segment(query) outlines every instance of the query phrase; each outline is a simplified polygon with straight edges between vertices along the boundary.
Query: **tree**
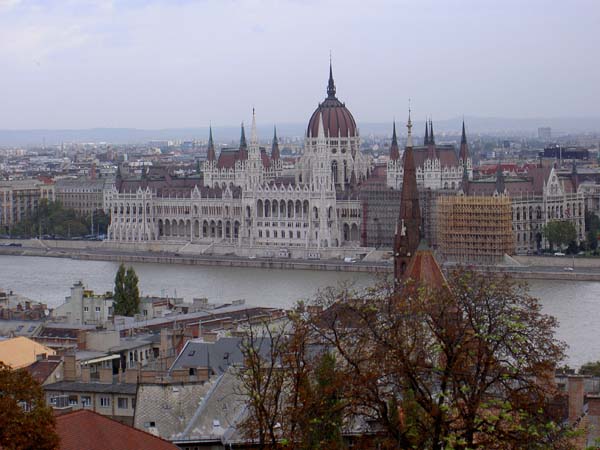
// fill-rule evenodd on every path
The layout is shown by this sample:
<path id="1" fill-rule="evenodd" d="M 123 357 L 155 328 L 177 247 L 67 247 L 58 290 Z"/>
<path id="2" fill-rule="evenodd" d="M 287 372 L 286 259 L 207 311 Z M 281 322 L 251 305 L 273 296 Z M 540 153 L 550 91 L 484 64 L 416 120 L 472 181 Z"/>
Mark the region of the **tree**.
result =
<path id="1" fill-rule="evenodd" d="M 327 321 L 316 324 L 315 329 L 326 343 L 336 349 L 340 376 L 345 380 L 346 414 L 373 420 L 382 427 L 382 448 L 472 449 L 529 448 L 569 448 L 567 429 L 563 427 L 561 411 L 554 406 L 561 395 L 553 382 L 554 369 L 564 357 L 564 344 L 554 339 L 555 319 L 542 314 L 539 302 L 528 295 L 526 289 L 507 278 L 500 279 L 459 269 L 449 274 L 446 285 L 434 288 L 408 282 L 398 291 L 385 283 L 361 295 L 345 292 L 327 296 L 320 301 L 325 311 L 337 310 Z"/>
<path id="2" fill-rule="evenodd" d="M 60 202 L 53 202 L 46 199 L 41 199 L 37 208 L 32 214 L 13 226 L 10 231 L 12 235 L 16 235 L 26 237 L 32 237 L 42 235 L 51 235 L 61 237 L 82 236 L 89 233 L 89 219 L 79 216 L 75 210 L 64 208 Z"/>
<path id="3" fill-rule="evenodd" d="M 285 337 L 282 330 L 273 330 L 269 323 L 252 324 L 249 319 L 248 329 L 241 346 L 244 364 L 238 373 L 241 387 L 238 394 L 245 399 L 250 413 L 246 417 L 241 423 L 239 427 L 244 436 L 257 444 L 259 449 L 275 448 L 281 437 L 279 433 L 283 415 L 283 399 L 285 378 L 281 364 L 285 350 Z"/>
<path id="4" fill-rule="evenodd" d="M 125 277 L 125 292 L 127 300 L 128 310 L 128 314 L 126 314 L 131 316 L 140 312 L 140 296 L 138 284 L 139 280 L 137 275 L 134 269 L 130 266 L 127 270 Z"/>
<path id="5" fill-rule="evenodd" d="M 54 428 L 54 418 L 52 410 L 45 402 L 43 388 L 24 370 L 12 370 L 7 366 L 0 362 L 0 448 L 8 450 L 52 450 L 59 447 L 59 439 Z"/>
<path id="6" fill-rule="evenodd" d="M 552 250 L 554 245 L 556 245 L 560 248 L 568 245 L 577 239 L 577 230 L 571 221 L 552 221 L 544 226 L 543 231 L 544 236 L 549 242 Z"/>
<path id="7" fill-rule="evenodd" d="M 598 247 L 598 236 L 600 233 L 600 218 L 595 213 L 591 212 L 586 212 L 585 217 L 586 238 L 589 250 L 596 250 Z"/>
<path id="8" fill-rule="evenodd" d="M 594 376 L 596 377 L 600 376 L 600 361 L 597 361 L 593 362 L 588 362 L 582 365 L 579 370 L 579 374 L 582 375 Z"/>
<path id="9" fill-rule="evenodd" d="M 301 395 L 303 414 L 299 424 L 301 436 L 299 448 L 308 449 L 336 449 L 343 448 L 342 431 L 344 403 L 342 399 L 343 393 L 343 379 L 337 374 L 335 357 L 327 351 L 319 359 L 316 367 L 309 377 L 306 377 L 301 390 Z"/>
<path id="10" fill-rule="evenodd" d="M 140 297 L 138 283 L 139 280 L 135 271 L 131 266 L 127 270 L 122 262 L 121 263 L 115 277 L 115 286 L 113 295 L 114 315 L 130 316 L 139 313 L 140 301 Z"/>

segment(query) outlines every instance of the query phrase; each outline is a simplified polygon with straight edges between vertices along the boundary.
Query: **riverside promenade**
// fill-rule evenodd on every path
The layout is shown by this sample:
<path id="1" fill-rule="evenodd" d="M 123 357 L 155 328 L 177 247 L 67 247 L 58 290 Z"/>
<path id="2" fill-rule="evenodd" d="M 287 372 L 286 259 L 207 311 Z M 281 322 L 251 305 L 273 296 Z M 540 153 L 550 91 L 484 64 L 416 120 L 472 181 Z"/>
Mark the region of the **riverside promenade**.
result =
<path id="1" fill-rule="evenodd" d="M 20 256 L 34 256 L 107 261 L 170 264 L 197 265 L 224 267 L 242 267 L 272 269 L 292 269 L 324 271 L 366 272 L 376 274 L 393 274 L 393 264 L 391 259 L 346 261 L 342 259 L 323 259 L 313 260 L 270 257 L 257 257 L 237 256 L 233 254 L 179 253 L 175 247 L 162 250 L 139 250 L 115 248 L 102 242 L 92 241 L 40 241 L 36 239 L 28 240 L 0 240 L 0 254 Z M 509 273 L 512 277 L 520 279 L 582 281 L 600 281 L 600 258 L 543 257 L 523 256 L 515 256 L 513 265 L 491 266 L 470 266 L 471 269 L 500 275 Z"/>

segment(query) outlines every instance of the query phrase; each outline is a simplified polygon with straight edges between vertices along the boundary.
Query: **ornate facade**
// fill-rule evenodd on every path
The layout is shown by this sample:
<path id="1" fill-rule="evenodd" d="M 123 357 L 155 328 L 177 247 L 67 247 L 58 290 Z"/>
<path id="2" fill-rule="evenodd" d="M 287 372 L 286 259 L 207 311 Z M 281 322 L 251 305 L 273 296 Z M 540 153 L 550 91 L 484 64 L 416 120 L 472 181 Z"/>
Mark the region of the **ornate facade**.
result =
<path id="1" fill-rule="evenodd" d="M 270 156 L 259 146 L 254 111 L 249 145 L 246 141 L 243 124 L 239 149 L 222 149 L 217 159 L 211 130 L 207 158 L 199 177 L 173 178 L 165 169 L 154 168 L 139 180 L 118 178 L 115 188 L 105 195 L 105 206 L 112 216 L 107 239 L 120 242 L 176 241 L 211 245 L 218 244 L 253 247 L 257 246 L 316 249 L 343 247 L 356 247 L 360 246 L 361 206 L 354 189 L 358 180 L 368 178 L 371 162 L 359 152 L 360 138 L 353 116 L 335 96 L 335 86 L 330 66 L 327 96 L 310 118 L 305 141 L 304 153 L 292 171 L 284 173 L 275 132 Z"/>
<path id="2" fill-rule="evenodd" d="M 422 146 L 413 147 L 416 170 L 417 183 L 420 190 L 426 189 L 437 190 L 448 190 L 459 191 L 464 171 L 468 174 L 469 179 L 473 179 L 473 163 L 468 151 L 464 123 L 463 124 L 460 150 L 457 158 L 454 146 L 450 145 L 436 145 L 433 129 L 433 124 L 430 120 L 426 125 L 424 142 Z M 394 124 L 392 143 L 387 169 L 387 186 L 396 189 L 401 189 L 403 181 L 404 171 L 402 159 L 398 148 L 395 125 Z"/>
<path id="3" fill-rule="evenodd" d="M 577 186 L 576 177 L 570 176 L 561 177 L 554 167 L 540 167 L 530 168 L 526 174 L 517 178 L 506 179 L 499 163 L 495 177 L 465 183 L 464 190 L 468 195 L 487 196 L 507 195 L 510 199 L 512 211 L 512 229 L 514 237 L 515 249 L 517 254 L 530 254 L 548 246 L 543 234 L 543 227 L 551 221 L 564 220 L 570 221 L 576 228 L 578 241 L 583 240 L 585 231 L 585 208 L 584 191 Z"/>

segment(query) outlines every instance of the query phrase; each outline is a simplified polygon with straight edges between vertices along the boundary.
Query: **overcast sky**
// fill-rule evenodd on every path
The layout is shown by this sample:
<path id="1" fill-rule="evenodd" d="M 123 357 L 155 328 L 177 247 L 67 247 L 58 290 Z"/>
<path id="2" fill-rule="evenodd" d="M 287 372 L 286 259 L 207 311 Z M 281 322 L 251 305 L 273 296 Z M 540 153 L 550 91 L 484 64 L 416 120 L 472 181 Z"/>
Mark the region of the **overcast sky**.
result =
<path id="1" fill-rule="evenodd" d="M 0 129 L 116 127 L 156 128 L 231 125 L 250 120 L 252 106 L 256 107 L 258 123 L 305 122 L 325 93 L 330 49 L 338 95 L 360 123 L 389 121 L 395 116 L 404 121 L 409 96 L 415 116 L 444 119 L 463 115 L 530 118 L 535 117 L 600 116 L 600 0 L 409 0 L 197 0 L 0 0 Z"/>

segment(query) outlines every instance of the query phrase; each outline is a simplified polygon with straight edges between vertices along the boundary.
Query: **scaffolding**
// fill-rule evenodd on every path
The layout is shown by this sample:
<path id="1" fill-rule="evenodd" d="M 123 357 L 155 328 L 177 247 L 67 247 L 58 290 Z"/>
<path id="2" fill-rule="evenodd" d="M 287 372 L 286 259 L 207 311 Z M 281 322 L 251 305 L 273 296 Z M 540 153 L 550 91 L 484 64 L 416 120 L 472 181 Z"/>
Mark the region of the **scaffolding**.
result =
<path id="1" fill-rule="evenodd" d="M 466 264 L 496 264 L 503 261 L 505 254 L 514 254 L 515 248 L 512 226 L 512 211 L 510 198 L 504 195 L 491 197 L 487 196 L 460 196 L 441 196 L 436 199 L 435 217 L 437 250 L 443 260 Z"/>

